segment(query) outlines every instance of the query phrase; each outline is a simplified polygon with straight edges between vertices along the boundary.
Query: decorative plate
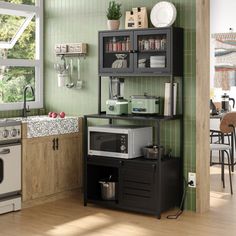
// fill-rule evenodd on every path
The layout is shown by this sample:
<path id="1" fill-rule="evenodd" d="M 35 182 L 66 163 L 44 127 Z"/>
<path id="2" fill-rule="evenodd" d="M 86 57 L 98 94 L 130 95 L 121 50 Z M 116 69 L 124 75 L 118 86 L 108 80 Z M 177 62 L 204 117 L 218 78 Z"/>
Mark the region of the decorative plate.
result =
<path id="1" fill-rule="evenodd" d="M 166 27 L 171 26 L 174 22 L 176 18 L 177 14 L 177 11 L 175 7 L 172 3 L 165 1 L 160 1 L 162 2 L 158 2 L 152 9 L 151 12 L 150 17 L 152 24 L 156 27 Z"/>

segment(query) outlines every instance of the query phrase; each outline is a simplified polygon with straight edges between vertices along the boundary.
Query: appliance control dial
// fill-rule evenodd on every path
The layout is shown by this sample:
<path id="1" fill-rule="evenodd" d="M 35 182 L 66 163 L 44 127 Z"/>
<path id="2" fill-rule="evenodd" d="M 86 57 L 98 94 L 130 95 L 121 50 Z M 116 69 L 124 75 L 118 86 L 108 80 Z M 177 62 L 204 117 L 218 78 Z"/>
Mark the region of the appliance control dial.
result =
<path id="1" fill-rule="evenodd" d="M 120 148 L 121 151 L 125 151 L 126 149 L 125 145 L 121 145 Z"/>
<path id="2" fill-rule="evenodd" d="M 17 135 L 17 130 L 14 128 L 13 128 L 10 133 L 12 137 L 16 137 Z"/>
<path id="3" fill-rule="evenodd" d="M 9 136 L 9 132 L 6 128 L 5 130 L 3 130 L 2 134 L 3 138 L 7 138 Z"/>

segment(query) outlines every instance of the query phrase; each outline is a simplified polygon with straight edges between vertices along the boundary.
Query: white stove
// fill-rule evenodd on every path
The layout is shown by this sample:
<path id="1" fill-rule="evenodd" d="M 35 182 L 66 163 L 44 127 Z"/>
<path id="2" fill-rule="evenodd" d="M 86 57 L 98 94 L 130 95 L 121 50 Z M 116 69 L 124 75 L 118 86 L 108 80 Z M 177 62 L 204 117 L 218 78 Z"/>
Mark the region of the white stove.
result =
<path id="1" fill-rule="evenodd" d="M 0 122 L 0 214 L 12 211 L 16 211 L 21 209 L 21 122 L 13 119 L 2 119 Z"/>

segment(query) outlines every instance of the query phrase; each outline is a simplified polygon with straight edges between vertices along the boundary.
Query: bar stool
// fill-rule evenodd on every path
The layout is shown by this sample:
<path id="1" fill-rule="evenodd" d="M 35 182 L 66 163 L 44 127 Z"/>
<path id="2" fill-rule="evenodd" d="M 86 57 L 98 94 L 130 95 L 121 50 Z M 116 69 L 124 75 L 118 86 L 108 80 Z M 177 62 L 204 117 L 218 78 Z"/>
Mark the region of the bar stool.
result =
<path id="1" fill-rule="evenodd" d="M 225 187 L 224 168 L 225 164 L 229 169 L 229 177 L 231 194 L 233 194 L 232 181 L 231 172 L 231 168 L 234 163 L 232 162 L 233 158 L 232 153 L 232 146 L 230 146 L 235 144 L 234 142 L 230 144 L 218 143 L 216 143 L 210 144 L 210 150 L 213 151 L 219 151 L 219 162 L 212 162 L 211 160 L 211 165 L 218 164 L 222 165 L 221 166 L 221 177 L 223 184 L 224 189 Z M 225 135 L 229 135 L 227 134 L 232 133 L 235 138 L 236 117 L 236 112 L 230 112 L 225 114 L 221 120 L 220 125 L 220 131 L 222 136 Z M 225 163 L 224 156 L 224 154 L 226 154 L 228 163 Z"/>

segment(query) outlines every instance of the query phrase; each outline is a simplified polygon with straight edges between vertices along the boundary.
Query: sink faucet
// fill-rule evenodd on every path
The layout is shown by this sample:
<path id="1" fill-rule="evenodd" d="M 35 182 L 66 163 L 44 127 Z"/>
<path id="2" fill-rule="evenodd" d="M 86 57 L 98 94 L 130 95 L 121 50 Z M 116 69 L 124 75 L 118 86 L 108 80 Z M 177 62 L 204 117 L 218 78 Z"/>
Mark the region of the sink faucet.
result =
<path id="1" fill-rule="evenodd" d="M 27 113 L 30 112 L 29 107 L 29 105 L 27 109 L 26 106 L 26 93 L 28 89 L 31 89 L 32 96 L 35 96 L 34 93 L 33 87 L 30 85 L 26 85 L 24 89 L 23 96 L 24 94 L 24 100 L 22 112 L 22 117 L 27 117 Z"/>

